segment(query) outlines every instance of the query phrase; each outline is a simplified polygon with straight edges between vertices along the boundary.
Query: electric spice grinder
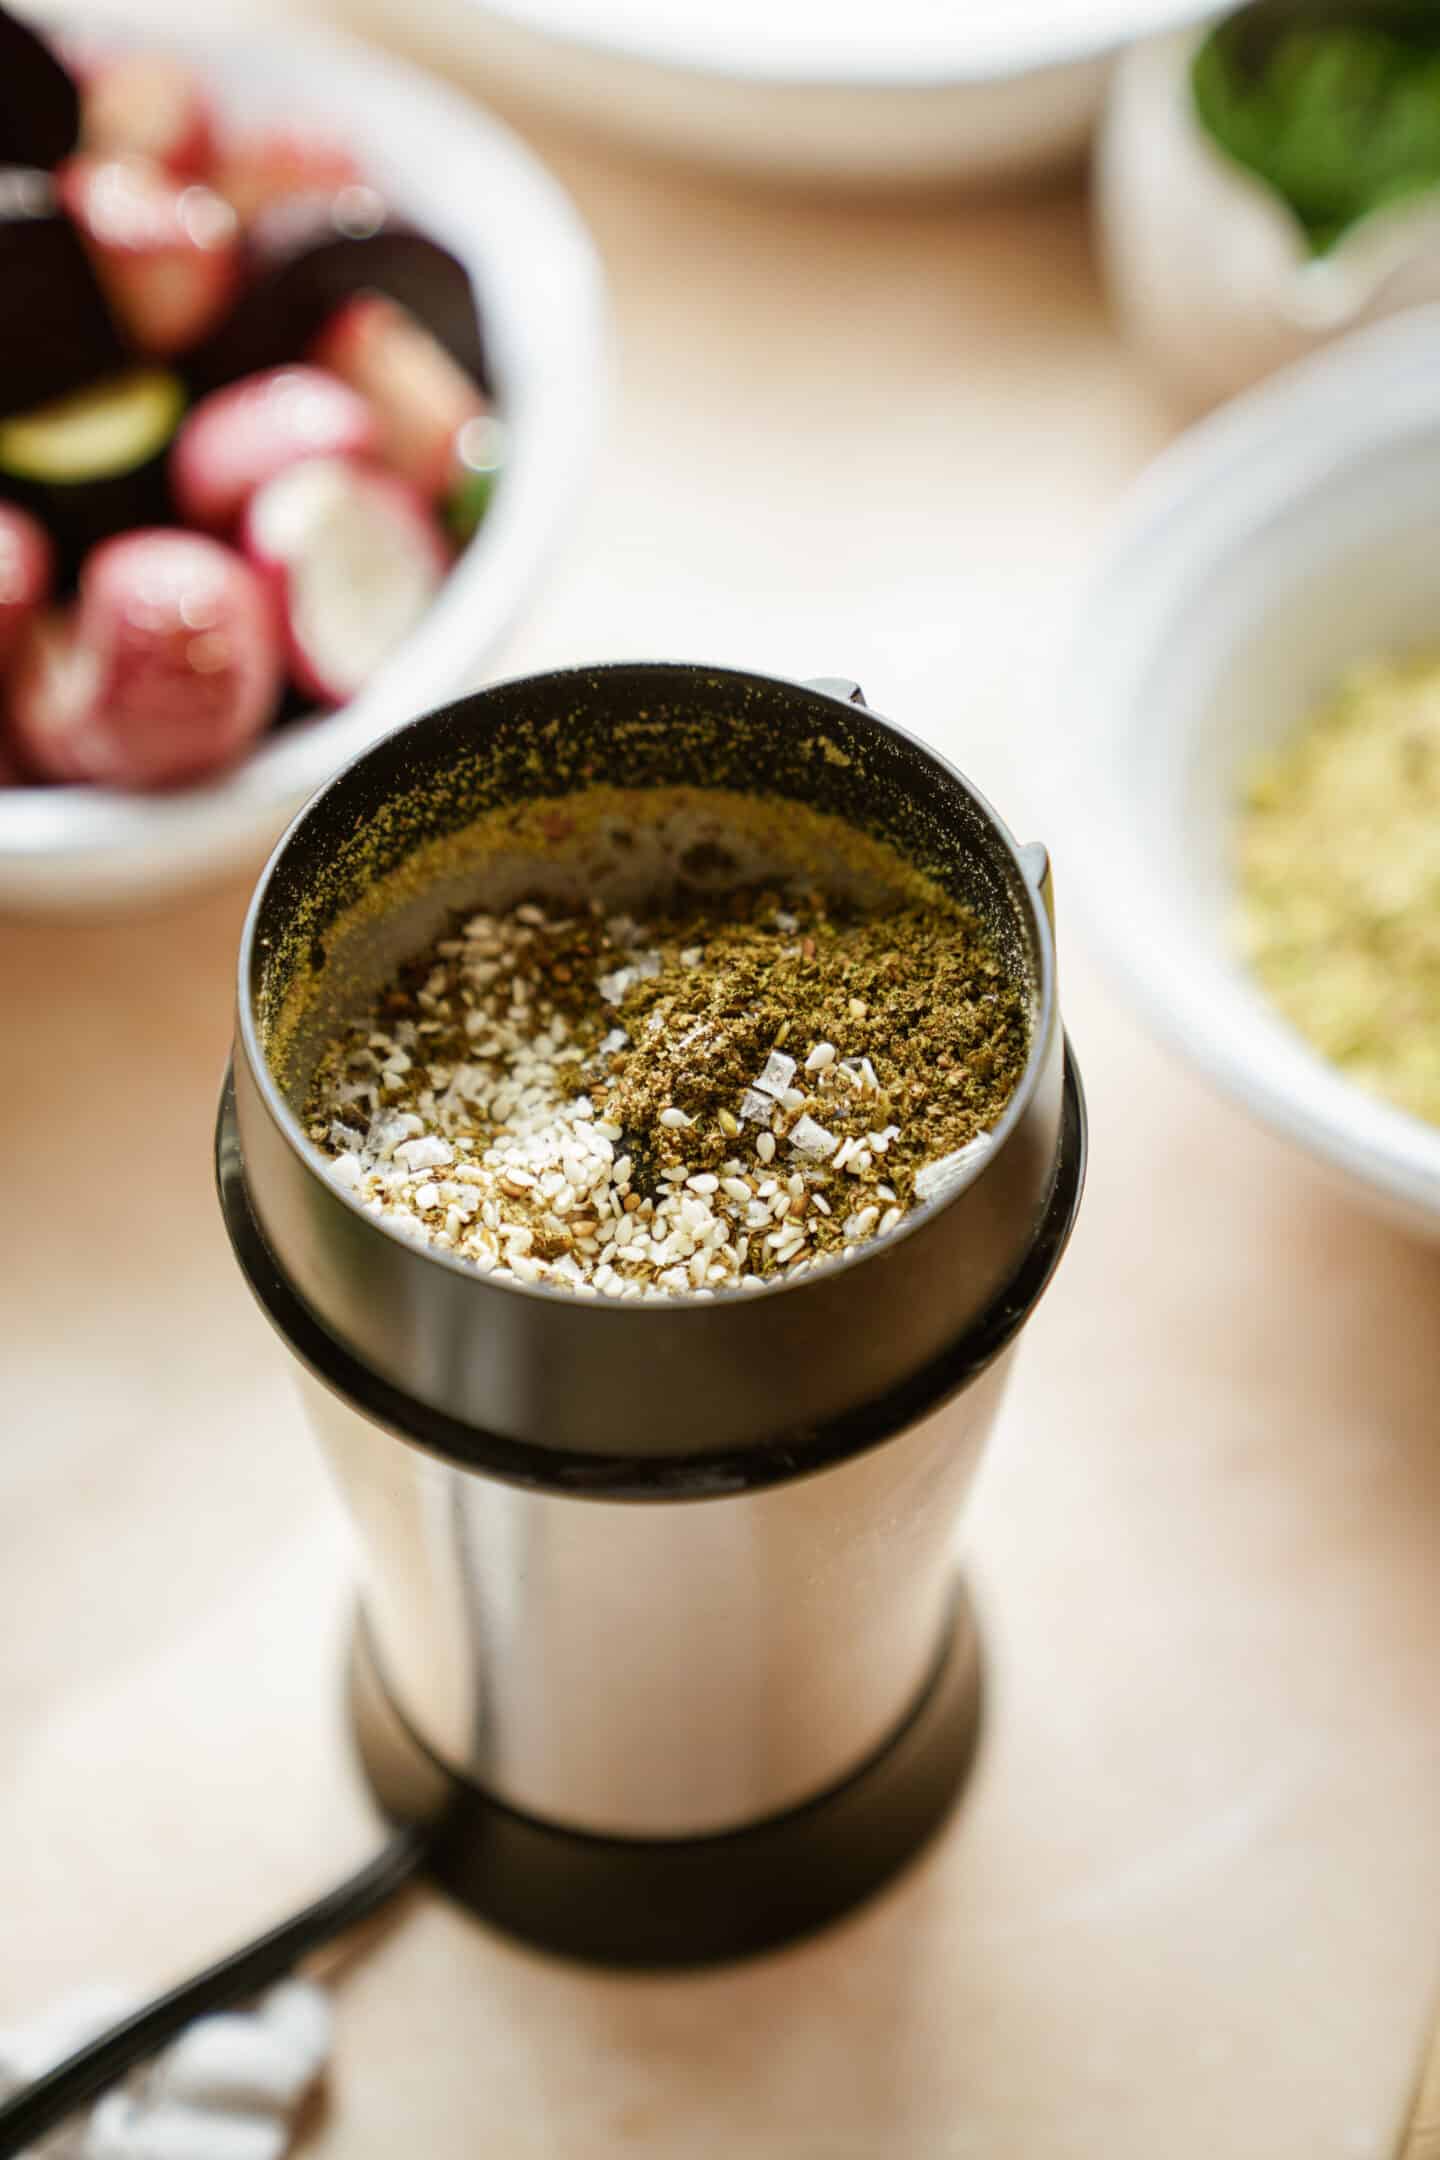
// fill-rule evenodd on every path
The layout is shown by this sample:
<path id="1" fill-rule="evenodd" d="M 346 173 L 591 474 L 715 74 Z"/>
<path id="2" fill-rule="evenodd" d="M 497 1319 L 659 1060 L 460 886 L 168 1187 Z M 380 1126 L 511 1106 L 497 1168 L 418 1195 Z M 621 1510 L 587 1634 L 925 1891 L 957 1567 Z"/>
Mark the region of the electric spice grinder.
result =
<path id="1" fill-rule="evenodd" d="M 300 1364 L 305 1401 L 359 1533 L 363 1586 L 350 1675 L 363 1768 L 388 1815 L 428 1826 L 434 1874 L 485 1915 L 544 1945 L 620 1963 L 684 1963 L 757 1949 L 815 1925 L 874 1888 L 926 1839 L 957 1794 L 974 1748 L 980 1695 L 977 1643 L 951 1551 L 956 1518 L 1021 1330 L 1060 1258 L 1078 1209 L 1086 1155 L 1083 1098 L 1059 1016 L 1045 851 L 1019 847 L 979 795 L 940 758 L 866 709 L 856 688 L 658 662 L 562 672 L 494 686 L 416 721 L 359 755 L 302 810 L 264 872 L 243 934 L 236 1047 L 216 1142 L 222 1207 L 246 1280 Z M 680 791 L 690 802 L 761 805 L 773 831 L 824 816 L 976 909 L 1030 1001 L 1029 1061 L 980 1162 L 886 1237 L 770 1287 L 630 1301 L 501 1279 L 395 1231 L 336 1185 L 301 1121 L 309 1083 L 336 1025 L 464 907 L 505 905 L 534 893 L 607 898 L 633 891 L 648 815 Z M 540 853 L 517 849 L 513 811 L 596 792 L 623 810 Z"/>

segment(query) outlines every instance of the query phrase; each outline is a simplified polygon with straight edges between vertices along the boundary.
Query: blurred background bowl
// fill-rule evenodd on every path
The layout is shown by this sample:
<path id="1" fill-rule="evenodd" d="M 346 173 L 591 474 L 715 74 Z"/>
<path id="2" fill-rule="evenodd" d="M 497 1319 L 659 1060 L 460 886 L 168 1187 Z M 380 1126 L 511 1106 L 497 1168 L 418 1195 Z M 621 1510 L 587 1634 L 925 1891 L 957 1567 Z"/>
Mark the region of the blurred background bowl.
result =
<path id="1" fill-rule="evenodd" d="M 338 765 L 380 734 L 479 679 L 480 666 L 525 601 L 572 504 L 599 422 L 607 360 L 601 273 L 587 234 L 565 194 L 509 129 L 413 68 L 343 39 L 307 31 L 219 32 L 200 27 L 164 33 L 163 45 L 201 70 L 227 119 L 250 123 L 294 119 L 323 123 L 353 143 L 373 182 L 390 203 L 455 252 L 477 288 L 507 441 L 507 463 L 491 509 L 421 624 L 357 697 L 340 710 L 299 719 L 269 734 L 243 763 L 217 781 L 168 795 L 127 795 L 91 786 L 0 788 L 0 908 L 7 913 L 81 913 L 160 898 L 259 858 L 297 805 Z M 133 42 L 105 19 L 77 25 L 67 14 L 63 24 L 110 48 Z"/>
<path id="2" fill-rule="evenodd" d="M 712 7 L 695 0 L 403 0 L 406 20 L 421 14 L 431 35 L 476 61 L 496 85 L 591 129 L 615 132 L 667 152 L 755 171 L 841 184 L 912 184 L 1015 177 L 1077 158 L 1089 137 L 1112 56 L 1133 38 L 1198 16 L 1201 0 L 891 0 L 877 7 L 866 0 L 734 0 Z M 369 0 L 394 18 L 402 0 Z"/>
<path id="3" fill-rule="evenodd" d="M 1193 26 L 1132 46 L 1114 70 L 1098 138 L 1094 194 L 1097 242 L 1118 327 L 1178 405 L 1193 413 L 1210 406 L 1358 327 L 1421 304 L 1440 303 L 1440 200 L 1433 190 L 1393 203 L 1360 219 L 1323 256 L 1315 256 L 1294 210 L 1269 184 L 1228 155 L 1200 123 L 1192 87 L 1192 68 L 1204 34 Z"/>
<path id="4" fill-rule="evenodd" d="M 1295 732 L 1354 662 L 1440 646 L 1440 310 L 1426 309 L 1367 330 L 1296 367 L 1190 431 L 1141 478 L 1084 590 L 1054 686 L 1057 858 L 1069 866 L 1064 898 L 1087 918 L 1113 971 L 1153 1029 L 1257 1116 L 1343 1174 L 1390 1214 L 1440 1236 L 1440 1131 L 1363 1092 L 1320 1058 L 1272 1007 L 1237 956 L 1233 831 L 1244 770 L 1252 754 Z"/>

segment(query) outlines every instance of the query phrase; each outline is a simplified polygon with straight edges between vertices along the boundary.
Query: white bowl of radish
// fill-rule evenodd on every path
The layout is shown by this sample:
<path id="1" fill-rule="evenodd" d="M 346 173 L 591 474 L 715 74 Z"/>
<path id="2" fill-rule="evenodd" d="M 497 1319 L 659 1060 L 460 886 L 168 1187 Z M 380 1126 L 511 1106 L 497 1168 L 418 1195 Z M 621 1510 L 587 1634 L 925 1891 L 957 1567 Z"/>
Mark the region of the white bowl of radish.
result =
<path id="1" fill-rule="evenodd" d="M 479 678 L 485 658 L 525 600 L 570 503 L 598 425 L 607 362 L 600 270 L 564 192 L 500 123 L 413 69 L 332 36 L 177 30 L 159 49 L 66 30 L 53 48 L 79 95 L 44 77 L 24 27 L 0 15 L 0 70 L 39 69 L 0 163 L 0 307 L 29 330 L 0 359 L 0 911 L 56 915 L 157 899 L 253 861 L 322 778 L 377 735 Z"/>

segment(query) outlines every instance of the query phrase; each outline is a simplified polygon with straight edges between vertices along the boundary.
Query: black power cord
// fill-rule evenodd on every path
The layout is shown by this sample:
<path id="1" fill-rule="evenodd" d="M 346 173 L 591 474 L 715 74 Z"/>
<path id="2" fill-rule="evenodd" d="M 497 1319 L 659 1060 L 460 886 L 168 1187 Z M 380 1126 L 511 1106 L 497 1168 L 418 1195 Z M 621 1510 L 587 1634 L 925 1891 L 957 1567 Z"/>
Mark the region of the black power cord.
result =
<path id="1" fill-rule="evenodd" d="M 294 1916 L 135 2012 L 0 2105 L 0 2160 L 11 2160 L 64 2119 L 162 2047 L 197 2016 L 233 2005 L 288 1974 L 302 1958 L 371 1914 L 415 1876 L 427 1850 L 421 1834 L 408 1830 L 396 1834 L 373 1861 Z"/>

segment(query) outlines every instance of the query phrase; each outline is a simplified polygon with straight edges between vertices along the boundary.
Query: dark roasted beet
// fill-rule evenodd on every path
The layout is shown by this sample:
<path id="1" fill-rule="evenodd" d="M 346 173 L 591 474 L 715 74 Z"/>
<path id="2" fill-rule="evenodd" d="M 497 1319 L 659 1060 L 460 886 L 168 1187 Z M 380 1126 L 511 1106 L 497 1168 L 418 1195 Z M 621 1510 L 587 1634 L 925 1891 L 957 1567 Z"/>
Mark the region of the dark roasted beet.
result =
<path id="1" fill-rule="evenodd" d="M 16 412 L 73 391 L 124 365 L 125 351 L 80 238 L 61 211 L 51 177 L 33 168 L 0 169 L 0 305 L 3 309 L 3 333 L 0 337 L 0 415 Z"/>
<path id="2" fill-rule="evenodd" d="M 168 452 L 185 403 L 179 379 L 163 369 L 135 370 L 0 422 L 0 494 L 38 518 L 54 543 L 61 582 L 70 582 L 94 545 L 125 530 L 169 523 L 174 518 L 168 484 Z"/>
<path id="3" fill-rule="evenodd" d="M 80 127 L 80 100 L 76 84 L 57 56 L 34 30 L 0 9 L 0 164 L 48 169 L 69 155 L 77 143 Z"/>
<path id="4" fill-rule="evenodd" d="M 256 221 L 251 233 L 252 281 L 231 313 L 185 363 L 197 393 L 298 358 L 340 304 L 366 289 L 387 294 L 416 316 L 482 388 L 487 385 L 483 340 L 475 292 L 465 268 L 448 250 L 417 230 L 385 215 L 377 197 L 367 188 L 348 188 L 331 197 L 301 197 Z"/>

